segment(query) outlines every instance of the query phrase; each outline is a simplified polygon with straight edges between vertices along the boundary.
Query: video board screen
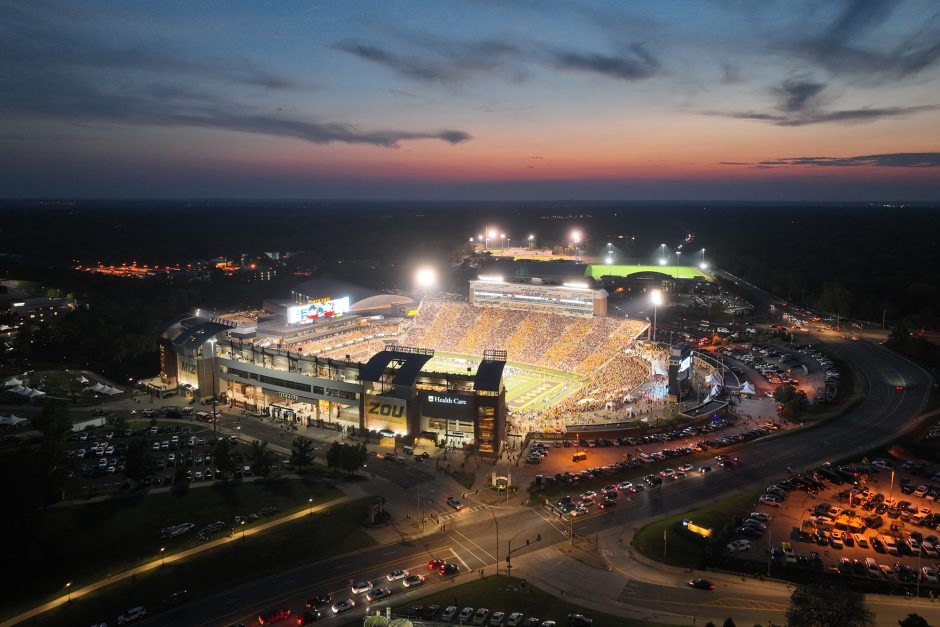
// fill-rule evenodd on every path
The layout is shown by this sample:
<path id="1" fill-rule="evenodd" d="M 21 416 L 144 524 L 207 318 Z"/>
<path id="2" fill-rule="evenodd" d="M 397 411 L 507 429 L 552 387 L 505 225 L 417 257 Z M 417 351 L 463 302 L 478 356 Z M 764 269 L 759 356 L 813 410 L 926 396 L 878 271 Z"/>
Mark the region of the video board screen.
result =
<path id="1" fill-rule="evenodd" d="M 322 318 L 329 318 L 341 316 L 349 311 L 350 303 L 349 296 L 337 299 L 324 299 L 301 305 L 289 307 L 287 311 L 287 320 L 288 324 L 304 324 L 312 322 Z"/>

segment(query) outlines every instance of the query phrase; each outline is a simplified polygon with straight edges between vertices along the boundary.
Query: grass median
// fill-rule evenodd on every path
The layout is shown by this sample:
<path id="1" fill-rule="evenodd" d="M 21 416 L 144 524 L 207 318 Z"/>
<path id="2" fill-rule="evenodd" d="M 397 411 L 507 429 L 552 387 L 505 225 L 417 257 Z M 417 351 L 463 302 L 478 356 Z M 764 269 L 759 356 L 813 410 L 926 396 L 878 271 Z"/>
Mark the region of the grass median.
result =
<path id="1" fill-rule="evenodd" d="M 32 625 L 93 624 L 103 621 L 110 623 L 127 608 L 139 605 L 146 607 L 151 615 L 160 612 L 164 601 L 171 592 L 186 589 L 191 599 L 203 598 L 232 587 L 303 564 L 375 545 L 375 540 L 361 528 L 375 499 L 365 498 L 336 505 L 326 510 L 288 522 L 273 528 L 178 562 L 173 562 L 83 597 L 39 616 Z M 185 624 L 185 614 L 180 621 Z"/>
<path id="2" fill-rule="evenodd" d="M 521 612 L 527 617 L 535 616 L 542 620 L 554 620 L 559 625 L 566 625 L 568 614 L 583 614 L 593 619 L 593 627 L 611 627 L 615 626 L 640 627 L 650 624 L 642 622 L 585 609 L 533 586 L 516 577 L 504 576 L 490 576 L 466 583 L 434 593 L 407 604 L 393 606 L 393 613 L 399 616 L 405 616 L 409 608 L 420 605 L 426 607 L 434 604 L 441 606 L 439 612 L 451 604 L 460 610 L 466 607 L 478 608 L 485 607 L 491 612 L 501 611 L 508 615 L 513 612 Z M 358 621 L 349 625 L 362 623 Z"/>
<path id="3" fill-rule="evenodd" d="M 218 520 L 225 523 L 225 533 L 232 526 L 235 516 L 245 516 L 271 506 L 278 507 L 283 514 L 309 507 L 308 498 L 319 504 L 341 496 L 341 492 L 330 484 L 306 479 L 263 479 L 249 482 L 234 481 L 155 494 L 144 494 L 70 507 L 49 508 L 38 517 L 35 532 L 29 536 L 16 539 L 17 576 L 1 589 L 0 600 L 4 615 L 16 614 L 62 594 L 65 582 L 71 582 L 74 589 L 157 558 L 161 547 L 172 553 L 200 544 L 194 535 L 203 527 Z M 160 538 L 161 527 L 193 522 L 192 530 L 175 538 Z"/>
<path id="4" fill-rule="evenodd" d="M 722 529 L 729 525 L 733 525 L 735 518 L 746 515 L 751 511 L 762 491 L 758 489 L 748 491 L 685 513 L 668 517 L 650 524 L 640 529 L 634 536 L 633 545 L 641 554 L 650 559 L 671 565 L 686 568 L 696 568 L 704 566 L 707 559 L 710 543 L 722 543 Z M 711 529 L 713 533 L 711 541 L 686 532 L 681 532 L 676 529 L 683 519 L 690 519 L 698 525 Z"/>

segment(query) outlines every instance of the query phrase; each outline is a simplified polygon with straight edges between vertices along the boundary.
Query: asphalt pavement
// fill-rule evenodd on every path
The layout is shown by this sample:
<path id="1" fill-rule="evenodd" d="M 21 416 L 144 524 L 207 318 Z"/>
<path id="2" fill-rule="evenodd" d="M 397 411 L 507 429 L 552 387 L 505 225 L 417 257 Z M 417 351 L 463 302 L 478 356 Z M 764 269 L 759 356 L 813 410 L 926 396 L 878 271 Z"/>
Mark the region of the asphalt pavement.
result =
<path id="1" fill-rule="evenodd" d="M 499 562 L 501 567 L 510 543 L 530 540 L 529 546 L 513 546 L 515 573 L 549 584 L 548 589 L 598 611 L 640 618 L 656 615 L 667 621 L 691 624 L 693 618 L 729 616 L 782 622 L 789 592 L 783 583 L 723 581 L 716 593 L 706 598 L 685 586 L 685 574 L 676 572 L 664 581 L 650 577 L 650 571 L 668 572 L 666 568 L 629 557 L 620 540 L 622 530 L 699 506 L 784 475 L 787 465 L 796 470 L 815 467 L 826 461 L 855 458 L 876 445 L 888 443 L 913 426 L 927 398 L 932 379 L 918 367 L 875 343 L 846 341 L 833 334 L 823 340 L 861 371 L 868 387 L 868 397 L 843 417 L 794 435 L 765 438 L 739 451 L 740 469 L 675 482 L 637 494 L 614 510 L 575 521 L 575 532 L 578 537 L 616 538 L 617 548 L 604 548 L 611 571 L 590 567 L 559 553 L 552 545 L 566 542 L 565 527 L 538 507 L 473 507 L 445 521 L 445 530 L 393 542 L 297 568 L 187 605 L 178 615 L 155 617 L 149 623 L 215 625 L 253 621 L 259 610 L 279 604 L 298 610 L 309 595 L 327 593 L 343 598 L 352 580 L 377 580 L 393 568 L 421 571 L 430 559 L 454 560 L 463 573 L 456 581 L 476 576 L 481 568 L 491 574 Z M 915 608 L 926 616 L 935 608 L 926 602 L 874 598 L 871 603 L 886 616 Z M 413 591 L 397 590 L 387 602 L 395 606 L 424 594 L 429 587 L 455 585 L 449 581 L 437 582 L 434 575 L 422 588 Z M 615 594 L 599 593 L 617 571 L 629 581 L 619 583 Z M 353 611 L 330 620 L 342 625 L 363 615 L 363 605 Z M 540 533 L 542 542 L 532 541 Z"/>

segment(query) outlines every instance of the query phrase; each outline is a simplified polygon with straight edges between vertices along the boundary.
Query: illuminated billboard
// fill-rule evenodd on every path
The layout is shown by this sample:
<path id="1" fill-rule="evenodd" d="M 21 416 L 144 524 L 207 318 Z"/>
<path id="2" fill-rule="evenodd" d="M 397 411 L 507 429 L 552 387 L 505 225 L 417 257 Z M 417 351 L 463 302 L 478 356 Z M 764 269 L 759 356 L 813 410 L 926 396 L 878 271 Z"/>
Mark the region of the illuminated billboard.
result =
<path id="1" fill-rule="evenodd" d="M 289 307 L 287 310 L 287 320 L 288 324 L 304 324 L 312 322 L 322 318 L 329 318 L 341 316 L 349 311 L 350 303 L 349 296 L 337 299 L 322 299 L 310 302 L 306 304 Z"/>
<path id="2" fill-rule="evenodd" d="M 369 430 L 390 430 L 399 435 L 407 435 L 407 403 L 404 399 L 366 394 L 364 401 L 365 426 Z"/>

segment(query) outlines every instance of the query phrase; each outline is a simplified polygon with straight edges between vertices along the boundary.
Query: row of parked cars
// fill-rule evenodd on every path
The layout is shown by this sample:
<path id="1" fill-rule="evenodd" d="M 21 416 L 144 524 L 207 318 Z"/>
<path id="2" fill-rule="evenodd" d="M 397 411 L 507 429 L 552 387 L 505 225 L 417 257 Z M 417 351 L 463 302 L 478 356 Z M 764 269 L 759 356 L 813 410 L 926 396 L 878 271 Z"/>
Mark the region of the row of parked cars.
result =
<path id="1" fill-rule="evenodd" d="M 533 616 L 526 616 L 521 612 L 515 612 L 491 611 L 487 608 L 465 607 L 461 609 L 456 606 L 447 606 L 442 611 L 439 605 L 426 606 L 411 606 L 405 616 L 410 619 L 433 620 L 448 623 L 455 623 L 463 625 L 474 625 L 498 627 L 557 627 L 561 625 L 566 625 L 570 627 L 589 627 L 593 624 L 593 620 L 581 614 L 569 614 L 566 623 L 560 623 L 551 619 L 543 619 Z"/>

